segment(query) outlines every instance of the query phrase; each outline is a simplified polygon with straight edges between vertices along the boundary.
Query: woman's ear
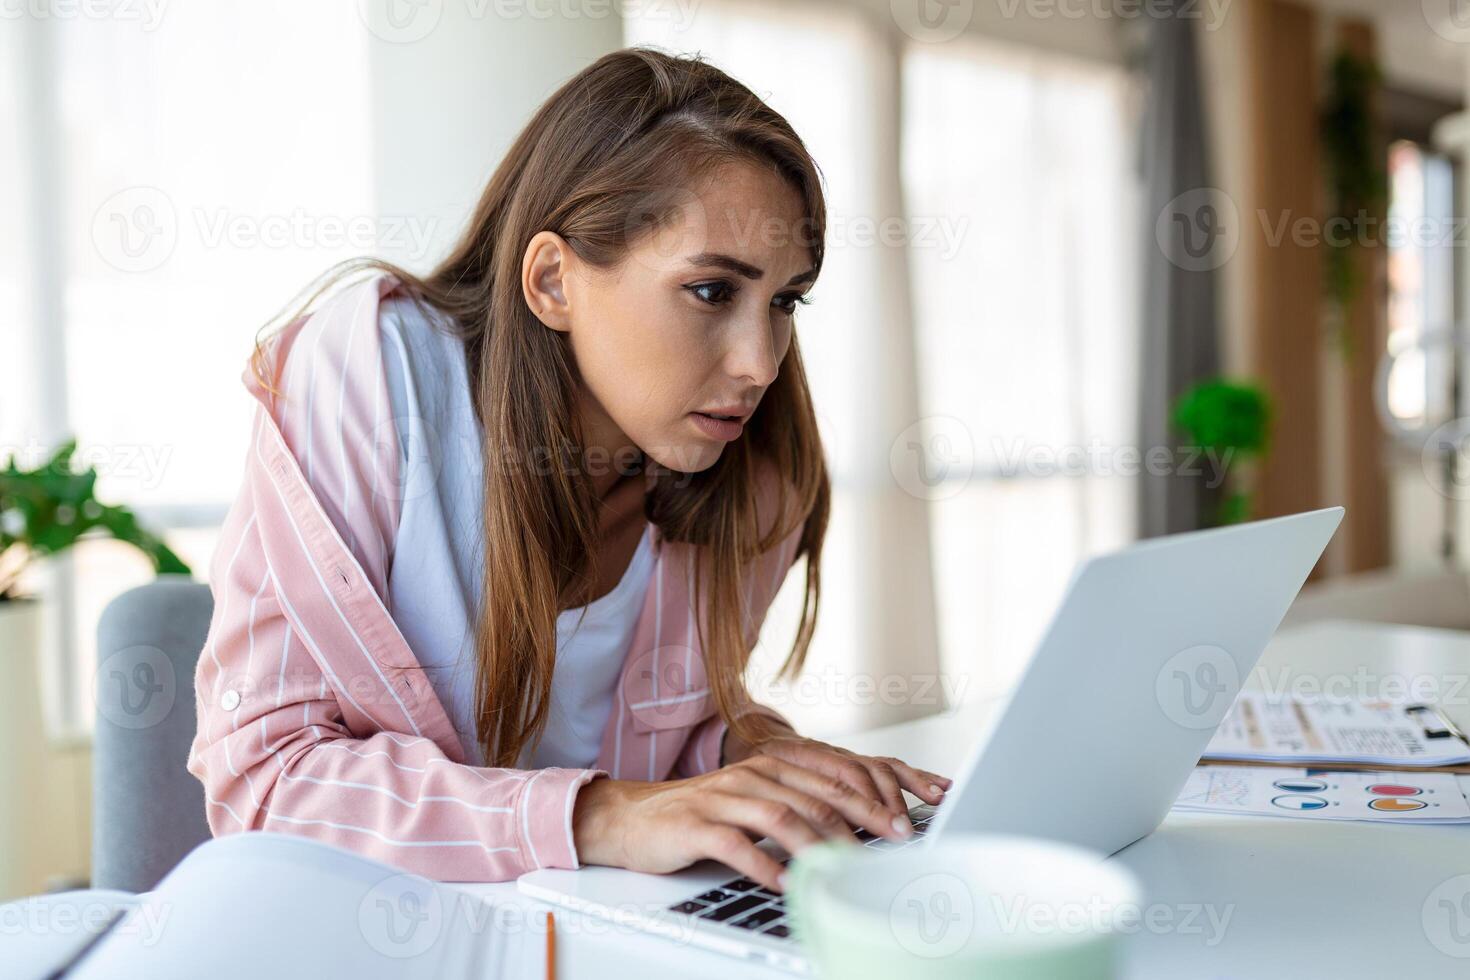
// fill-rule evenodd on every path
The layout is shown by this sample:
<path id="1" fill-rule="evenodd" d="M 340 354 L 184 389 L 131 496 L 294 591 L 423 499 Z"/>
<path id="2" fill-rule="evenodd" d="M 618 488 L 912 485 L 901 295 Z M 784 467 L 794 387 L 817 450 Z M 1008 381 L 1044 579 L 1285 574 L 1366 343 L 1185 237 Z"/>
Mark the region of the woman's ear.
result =
<path id="1" fill-rule="evenodd" d="M 540 231 L 530 241 L 522 258 L 521 281 L 524 297 L 531 311 L 545 326 L 561 332 L 569 332 L 571 327 L 570 311 L 564 281 L 573 257 L 570 247 L 565 240 L 554 232 Z"/>

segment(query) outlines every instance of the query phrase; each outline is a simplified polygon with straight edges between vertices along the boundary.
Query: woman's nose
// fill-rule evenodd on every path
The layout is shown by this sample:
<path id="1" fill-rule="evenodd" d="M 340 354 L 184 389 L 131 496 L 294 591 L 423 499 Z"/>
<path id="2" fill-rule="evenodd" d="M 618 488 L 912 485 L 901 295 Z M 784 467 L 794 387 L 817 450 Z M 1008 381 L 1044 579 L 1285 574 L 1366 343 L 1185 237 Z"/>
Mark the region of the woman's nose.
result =
<path id="1" fill-rule="evenodd" d="M 746 380 L 752 384 L 763 388 L 773 383 L 779 370 L 780 354 L 776 349 L 777 341 L 777 327 L 766 317 L 743 325 L 735 332 L 732 347 L 727 359 L 732 375 Z"/>

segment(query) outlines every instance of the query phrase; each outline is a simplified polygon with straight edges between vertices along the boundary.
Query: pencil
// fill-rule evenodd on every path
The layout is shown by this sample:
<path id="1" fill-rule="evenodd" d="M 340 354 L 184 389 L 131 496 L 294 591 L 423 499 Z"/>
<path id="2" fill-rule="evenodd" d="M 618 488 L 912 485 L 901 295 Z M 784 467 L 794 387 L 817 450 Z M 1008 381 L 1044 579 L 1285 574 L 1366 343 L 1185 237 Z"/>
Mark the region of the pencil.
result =
<path id="1" fill-rule="evenodd" d="M 546 948 L 545 955 L 546 967 L 545 974 L 546 980 L 555 980 L 556 975 L 555 960 L 555 934 L 554 915 L 549 910 L 546 914 Z"/>

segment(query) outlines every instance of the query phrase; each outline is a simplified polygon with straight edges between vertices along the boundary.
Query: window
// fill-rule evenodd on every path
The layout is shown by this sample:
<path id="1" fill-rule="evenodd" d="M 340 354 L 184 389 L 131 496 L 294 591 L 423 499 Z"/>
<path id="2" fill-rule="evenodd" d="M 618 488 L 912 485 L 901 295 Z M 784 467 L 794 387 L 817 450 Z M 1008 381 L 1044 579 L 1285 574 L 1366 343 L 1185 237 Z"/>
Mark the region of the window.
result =
<path id="1" fill-rule="evenodd" d="M 1113 451 L 1132 441 L 1134 225 L 1127 76 L 1121 67 L 1021 46 L 967 40 L 919 45 L 854 5 L 801 6 L 757 0 L 706 0 L 688 21 L 664 4 L 628 7 L 626 41 L 706 53 L 786 114 L 825 170 L 830 248 L 822 279 L 797 319 L 834 477 L 834 513 L 826 555 L 826 599 L 810 669 L 870 677 L 900 670 L 914 651 L 871 637 L 876 608 L 890 631 L 909 612 L 885 601 L 872 525 L 897 493 L 887 451 L 919 417 L 955 420 L 965 450 L 925 493 L 932 571 L 940 659 L 960 700 L 1007 686 L 1042 628 L 1077 557 L 1132 537 L 1133 483 L 1110 473 Z M 168 6 L 154 23 L 138 8 L 41 7 L 4 36 L 4 65 L 25 82 L 0 87 L 0 117 L 22 132 L 20 147 L 54 145 L 55 167 L 0 187 L 14 214 L 56 214 L 1 230 L 0 326 L 20 384 L 0 386 L 0 441 L 20 450 L 44 420 L 49 444 L 72 432 L 100 474 L 99 497 L 132 507 L 204 576 L 221 517 L 239 487 L 251 403 L 237 383 L 258 328 L 315 275 L 342 257 L 381 251 L 388 224 L 376 214 L 367 38 L 353 6 L 270 3 Z M 66 664 L 57 711 L 67 727 L 89 725 L 97 616 L 110 599 L 151 572 L 130 548 L 98 538 L 57 566 L 70 582 L 56 592 L 70 629 L 49 661 Z M 787 703 L 791 717 L 818 735 L 872 723 L 873 705 L 853 690 Z M 876 405 L 870 390 L 893 355 L 911 367 L 916 397 Z M 798 567 L 771 612 L 769 635 L 789 638 L 797 609 Z M 898 269 L 874 243 L 896 219 L 904 240 Z M 44 163 L 0 145 L 0 166 L 39 171 Z M 46 205 L 23 211 L 21 186 L 46 190 Z M 780 649 L 757 650 L 757 671 L 771 669 Z"/>
<path id="2" fill-rule="evenodd" d="M 969 464 L 950 467 L 949 484 L 934 488 L 931 517 L 944 668 L 949 675 L 970 677 L 970 694 L 996 694 L 1012 685 L 1043 630 L 1078 559 L 1123 545 L 1135 536 L 1135 483 L 1119 450 L 1136 445 L 1137 336 L 1133 312 L 1137 246 L 1133 233 L 1141 212 L 1135 179 L 1129 75 L 1121 68 L 999 43 L 959 39 L 942 45 L 911 45 L 904 54 L 903 175 L 911 220 L 933 223 L 941 233 L 922 247 L 916 235 L 910 250 L 922 398 L 925 415 L 948 416 L 970 442 Z"/>
<path id="3" fill-rule="evenodd" d="M 33 83 L 14 87 L 55 115 L 27 117 L 21 146 L 39 146 L 48 127 L 55 135 L 57 172 L 46 176 L 61 231 L 27 226 L 21 248 L 59 233 L 58 268 L 33 269 L 24 283 L 3 282 L 0 301 L 35 311 L 45 290 L 54 289 L 60 302 L 61 359 L 43 356 L 52 325 L 33 315 L 4 318 L 25 336 L 5 338 L 5 350 L 23 352 L 12 373 L 33 379 L 36 387 L 7 395 L 0 417 L 28 419 L 0 433 L 32 465 L 66 433 L 78 436 L 78 462 L 96 465 L 100 500 L 130 506 L 205 578 L 218 524 L 240 485 L 252 402 L 237 383 L 259 328 L 312 278 L 336 260 L 375 249 L 365 43 L 353 5 L 302 5 L 278 1 L 253 5 L 171 5 L 153 22 L 142 8 L 46 7 L 20 23 L 37 45 L 27 44 Z M 151 577 L 149 564 L 128 546 L 100 538 L 82 542 L 58 568 L 76 580 L 55 594 L 76 599 L 44 660 L 66 665 L 53 714 L 67 730 L 90 726 L 96 625 L 103 606 L 120 592 Z M 64 391 L 64 411 L 47 410 L 48 445 L 30 447 L 38 399 L 47 391 Z"/>
<path id="4" fill-rule="evenodd" d="M 1394 421 L 1408 428 L 1436 425 L 1454 414 L 1450 407 L 1453 359 L 1451 336 L 1454 328 L 1454 267 L 1453 170 L 1449 159 L 1408 140 L 1393 143 L 1389 157 L 1390 202 L 1389 309 L 1388 351 L 1394 358 L 1387 380 L 1386 408 Z"/>
<path id="5" fill-rule="evenodd" d="M 769 682 L 794 633 L 804 569 L 793 569 L 768 618 L 751 670 L 758 693 L 812 734 L 835 733 L 883 721 L 875 685 L 905 669 L 918 650 L 875 648 L 863 633 L 873 605 L 894 602 L 854 570 L 881 564 L 870 521 L 884 519 L 879 481 L 894 482 L 894 473 L 876 471 L 861 442 L 914 440 L 951 465 L 931 471 L 927 496 L 941 663 L 951 702 L 997 693 L 1014 681 L 1079 558 L 1134 537 L 1135 481 L 1115 474 L 1119 448 L 1135 445 L 1134 229 L 1142 209 L 1134 192 L 1130 77 L 1122 67 L 1017 46 L 960 39 L 941 44 L 906 43 L 890 25 L 834 4 L 813 9 L 739 0 L 708 0 L 687 26 L 654 12 L 626 22 L 626 41 L 704 55 L 748 85 L 791 121 L 824 171 L 829 217 L 827 262 L 797 325 L 833 475 L 833 512 L 824 559 L 824 602 L 804 681 L 790 687 Z M 919 420 L 871 403 L 874 375 L 906 360 L 916 366 Z M 876 275 L 873 242 L 895 218 L 904 237 L 907 272 L 895 279 Z M 907 302 L 915 329 L 896 336 L 884 312 Z"/>
<path id="6" fill-rule="evenodd" d="M 1463 245 L 1463 231 L 1454 217 L 1455 163 L 1412 138 L 1392 143 L 1388 158 L 1389 182 L 1387 352 L 1375 381 L 1378 413 L 1392 441 L 1390 478 L 1395 566 L 1432 568 L 1455 558 L 1461 533 L 1457 512 L 1466 478 L 1463 412 L 1455 408 L 1455 393 L 1464 378 L 1465 340 L 1455 320 L 1456 246 Z"/>

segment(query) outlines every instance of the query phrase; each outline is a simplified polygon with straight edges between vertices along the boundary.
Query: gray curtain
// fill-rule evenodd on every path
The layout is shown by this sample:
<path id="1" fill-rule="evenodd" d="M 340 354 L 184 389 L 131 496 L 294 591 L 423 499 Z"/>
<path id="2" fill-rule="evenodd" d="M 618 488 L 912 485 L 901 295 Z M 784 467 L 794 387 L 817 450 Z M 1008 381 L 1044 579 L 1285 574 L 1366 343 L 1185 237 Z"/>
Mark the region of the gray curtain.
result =
<path id="1" fill-rule="evenodd" d="M 1142 362 L 1139 411 L 1140 449 L 1145 453 L 1157 446 L 1178 447 L 1189 440 L 1173 429 L 1171 418 L 1174 402 L 1191 384 L 1219 373 L 1215 272 L 1227 255 L 1223 241 L 1213 253 L 1202 247 L 1235 213 L 1210 188 L 1208 151 L 1193 19 L 1174 16 L 1148 17 L 1143 58 L 1147 97 L 1142 133 L 1141 158 L 1147 224 L 1143 238 L 1141 316 Z M 1213 471 L 1206 462 L 1195 460 L 1201 475 L 1189 475 L 1181 464 L 1166 475 L 1151 474 L 1146 466 L 1140 479 L 1139 536 L 1146 537 L 1194 529 L 1212 523 L 1221 493 L 1207 488 Z M 1188 463 L 1187 454 L 1176 455 L 1178 464 Z"/>

